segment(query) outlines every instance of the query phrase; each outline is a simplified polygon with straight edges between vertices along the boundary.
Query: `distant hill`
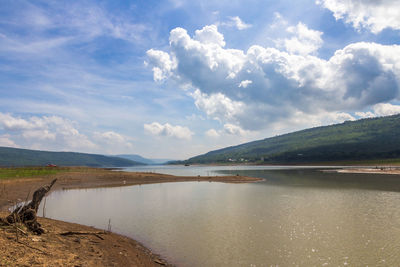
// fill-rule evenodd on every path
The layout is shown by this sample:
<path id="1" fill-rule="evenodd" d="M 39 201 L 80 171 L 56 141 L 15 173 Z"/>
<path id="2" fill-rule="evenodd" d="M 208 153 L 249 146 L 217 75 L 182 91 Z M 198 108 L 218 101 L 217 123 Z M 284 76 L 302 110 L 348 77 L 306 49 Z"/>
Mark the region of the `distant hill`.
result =
<path id="1" fill-rule="evenodd" d="M 119 155 L 116 155 L 114 156 L 128 159 L 138 162 L 139 162 L 150 165 L 163 164 L 169 161 L 171 161 L 171 159 L 151 159 L 145 158 L 139 155 L 135 154 L 123 154 Z"/>
<path id="2" fill-rule="evenodd" d="M 279 163 L 300 163 L 355 160 L 393 159 L 400 158 L 400 114 L 384 117 L 363 119 L 355 121 L 347 121 L 343 123 L 329 126 L 319 127 L 304 130 L 243 144 L 209 152 L 203 155 L 194 157 L 179 163 L 217 163 L 236 162 Z"/>
<path id="3" fill-rule="evenodd" d="M 114 155 L 117 157 L 123 158 L 131 160 L 138 162 L 140 162 L 144 164 L 146 164 L 150 165 L 155 163 L 151 160 L 143 157 L 139 155 L 133 154 L 122 154 L 120 155 Z"/>
<path id="4" fill-rule="evenodd" d="M 0 147 L 0 166 L 4 167 L 17 166 L 43 166 L 49 163 L 61 166 L 80 166 L 103 167 L 123 167 L 139 165 L 144 165 L 141 163 L 123 158 L 108 156 L 93 154 L 70 152 L 55 152 L 21 149 L 6 147 Z"/>

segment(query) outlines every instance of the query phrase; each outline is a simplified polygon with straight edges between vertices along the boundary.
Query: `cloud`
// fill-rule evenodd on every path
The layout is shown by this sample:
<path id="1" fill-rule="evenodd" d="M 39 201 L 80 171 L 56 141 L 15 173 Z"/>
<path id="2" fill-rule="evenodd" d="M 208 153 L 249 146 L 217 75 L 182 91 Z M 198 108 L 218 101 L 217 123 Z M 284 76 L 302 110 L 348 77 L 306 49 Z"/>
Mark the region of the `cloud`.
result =
<path id="1" fill-rule="evenodd" d="M 9 114 L 0 113 L 0 125 L 6 130 L 15 131 L 27 129 L 31 129 L 43 127 L 39 121 L 38 118 L 34 117 L 30 120 L 27 120 L 15 117 Z"/>
<path id="2" fill-rule="evenodd" d="M 373 117 L 384 116 L 388 116 L 398 114 L 400 113 L 400 105 L 394 105 L 387 103 L 381 103 L 373 106 L 373 111 L 361 112 L 356 112 L 355 114 L 360 117 L 364 118 Z"/>
<path id="3" fill-rule="evenodd" d="M 0 145 L 15 147 L 21 147 L 34 149 L 51 150 L 56 150 L 98 153 L 106 153 L 113 154 L 130 152 L 133 147 L 131 138 L 113 131 L 109 131 L 88 133 L 82 133 L 79 129 L 79 125 L 75 122 L 59 116 L 32 116 L 22 117 L 0 112 L 0 134 L 2 131 L 6 133 L 0 136 Z"/>
<path id="4" fill-rule="evenodd" d="M 252 81 L 250 80 L 244 80 L 242 81 L 241 81 L 238 87 L 240 87 L 245 88 L 251 84 L 252 84 Z"/>
<path id="5" fill-rule="evenodd" d="M 126 142 L 126 138 L 122 136 L 122 135 L 112 131 L 107 131 L 107 132 L 100 133 L 102 132 L 95 132 L 95 137 L 108 143 L 112 143 L 116 142 L 118 143 L 122 143 Z"/>
<path id="6" fill-rule="evenodd" d="M 67 30 L 86 39 L 88 38 L 92 39 L 101 36 L 107 36 L 132 42 L 140 41 L 144 32 L 148 31 L 148 27 L 143 24 L 133 22 L 125 17 L 117 16 L 111 13 L 107 12 L 107 10 L 98 5 L 83 5 L 76 3 L 71 5 L 68 9 L 62 8 L 56 4 L 50 5 L 52 9 L 56 10 L 56 14 L 51 16 L 49 11 L 46 19 L 50 21 L 49 27 L 53 28 L 55 27 Z"/>
<path id="7" fill-rule="evenodd" d="M 108 153 L 109 154 L 115 154 L 118 152 L 116 151 L 121 151 L 131 153 L 134 147 L 132 143 L 131 142 L 131 138 L 118 133 L 113 131 L 106 131 L 104 132 L 94 132 L 93 135 L 93 140 L 96 144 L 98 146 L 102 148 L 104 152 Z"/>
<path id="8" fill-rule="evenodd" d="M 3 134 L 5 135 L 0 135 L 0 146 L 13 147 L 18 147 L 13 140 L 10 139 L 10 135 L 8 134 Z"/>
<path id="9" fill-rule="evenodd" d="M 192 114 L 190 115 L 185 116 L 185 119 L 189 121 L 204 121 L 205 119 L 205 117 L 201 115 Z"/>
<path id="10" fill-rule="evenodd" d="M 234 27 L 238 29 L 239 30 L 244 30 L 249 28 L 253 26 L 244 22 L 243 22 L 241 18 L 237 16 L 233 16 L 235 17 L 229 17 L 229 21 L 224 22 L 220 23 L 221 26 Z"/>
<path id="11" fill-rule="evenodd" d="M 157 122 L 154 122 L 150 124 L 144 124 L 144 127 L 145 131 L 155 136 L 162 136 L 173 137 L 179 139 L 187 139 L 185 140 L 191 139 L 193 133 L 189 128 L 181 126 L 178 125 L 174 126 L 168 123 L 166 123 L 163 125 Z"/>
<path id="12" fill-rule="evenodd" d="M 288 21 L 284 19 L 282 15 L 278 12 L 274 12 L 274 16 L 273 21 L 268 27 L 271 29 L 279 29 L 286 28 L 288 24 Z"/>
<path id="13" fill-rule="evenodd" d="M 205 132 L 206 136 L 213 138 L 216 138 L 220 136 L 220 134 L 214 129 L 210 129 Z"/>
<path id="14" fill-rule="evenodd" d="M 19 140 L 21 144 L 25 144 L 29 147 L 48 149 L 69 149 L 90 150 L 95 148 L 95 144 L 89 140 L 87 136 L 79 132 L 72 121 L 56 116 L 44 116 L 40 117 L 36 116 L 31 116 L 27 118 L 18 117 L 8 114 L 0 113 L 0 129 L 6 132 L 13 137 L 14 140 Z"/>
<path id="15" fill-rule="evenodd" d="M 220 46 L 223 47 L 225 46 L 224 36 L 220 33 L 219 33 L 216 25 L 209 25 L 204 27 L 200 30 L 196 30 L 195 32 L 194 39 L 198 41 L 203 44 L 214 45 Z"/>
<path id="16" fill-rule="evenodd" d="M 93 136 L 95 140 L 99 143 L 104 143 L 110 145 L 119 145 L 123 146 L 127 148 L 132 148 L 133 146 L 130 142 L 130 138 L 127 137 L 113 131 L 108 131 L 104 132 L 95 132 Z"/>
<path id="17" fill-rule="evenodd" d="M 250 137 L 250 135 L 255 133 L 245 130 L 244 130 L 239 126 L 233 124 L 227 123 L 225 124 L 224 124 L 222 129 L 218 130 L 212 129 L 207 130 L 205 133 L 206 136 L 212 138 L 217 138 L 221 137 L 226 138 L 229 136 L 242 137 Z"/>
<path id="18" fill-rule="evenodd" d="M 378 104 L 373 107 L 375 114 L 377 114 L 379 116 L 386 116 L 398 114 L 400 113 L 400 106 L 398 105 L 394 105 L 387 103 L 380 103 L 382 104 Z"/>
<path id="19" fill-rule="evenodd" d="M 152 65 L 153 65 L 152 71 L 153 69 L 153 77 L 155 81 L 160 82 L 166 79 L 171 76 L 171 72 L 175 67 L 176 69 L 176 62 L 173 62 L 169 54 L 162 51 L 151 49 L 146 52 L 149 61 L 145 61 L 145 65 L 151 64 Z"/>
<path id="20" fill-rule="evenodd" d="M 343 112 L 329 112 L 322 110 L 316 110 L 312 113 L 305 113 L 301 111 L 296 111 L 284 120 L 275 121 L 270 124 L 270 128 L 274 131 L 275 134 L 282 134 L 282 132 L 287 133 L 306 128 L 327 125 L 340 123 L 346 121 L 352 121 L 356 118 L 350 114 Z"/>
<path id="21" fill-rule="evenodd" d="M 376 117 L 376 114 L 372 113 L 374 112 L 368 111 L 366 112 L 355 112 L 355 115 L 359 116 L 361 118 L 369 118 Z"/>
<path id="22" fill-rule="evenodd" d="M 224 124 L 224 129 L 225 133 L 232 135 L 244 136 L 248 134 L 248 131 L 243 130 L 241 127 L 236 125 L 227 123 L 228 124 Z"/>
<path id="23" fill-rule="evenodd" d="M 32 130 L 24 131 L 22 132 L 22 136 L 25 139 L 29 140 L 54 141 L 56 140 L 56 134 L 49 131 L 50 130 L 44 129 L 39 129 L 37 130 Z"/>
<path id="24" fill-rule="evenodd" d="M 232 120 L 237 114 L 241 113 L 244 104 L 240 102 L 233 101 L 221 93 L 219 93 L 208 95 L 203 93 L 202 94 L 200 90 L 196 90 L 192 95 L 195 100 L 195 105 L 200 109 L 205 111 L 208 116 L 213 118 L 217 120 Z"/>
<path id="25" fill-rule="evenodd" d="M 67 9 L 63 3 L 56 1 L 46 3 L 46 7 L 41 6 L 40 3 L 30 2 L 26 2 L 13 9 L 13 13 L 5 19 L 8 27 L 3 27 L 4 30 L 0 36 L 0 50 L 10 51 L 28 54 L 28 53 L 38 57 L 50 52 L 59 48 L 64 48 L 69 45 L 86 44 L 100 37 L 112 38 L 138 44 L 144 42 L 144 35 L 149 33 L 150 28 L 145 24 L 136 22 L 129 16 L 120 14 L 116 15 L 109 12 L 100 5 L 97 5 L 87 2 L 83 4 L 76 2 L 70 3 Z M 21 29 L 29 29 L 29 31 L 21 31 Z M 63 54 L 59 51 L 58 55 Z"/>
<path id="26" fill-rule="evenodd" d="M 190 37 L 185 29 L 179 28 L 173 29 L 170 34 L 170 47 L 167 53 L 174 67 L 159 70 L 168 73 L 168 77 L 186 88 L 191 88 L 195 105 L 209 116 L 226 124 L 236 125 L 245 130 L 267 129 L 277 121 L 290 121 L 297 114 L 309 115 L 314 113 L 327 114 L 347 114 L 359 111 L 380 103 L 394 101 L 399 98 L 400 70 L 400 46 L 361 42 L 350 44 L 339 50 L 329 59 L 321 59 L 314 53 L 319 46 L 321 33 L 308 29 L 305 24 L 300 23 L 291 29 L 300 43 L 305 43 L 305 47 L 312 42 L 314 48 L 304 50 L 295 48 L 291 53 L 274 48 L 255 45 L 249 47 L 247 51 L 225 48 L 224 36 L 217 32 L 217 28 L 208 26 L 197 32 L 206 32 L 211 34 Z M 319 123 L 333 121 L 332 116 L 319 117 Z M 151 66 L 162 67 L 162 61 L 153 58 Z M 244 89 L 243 81 L 253 81 Z"/>
<path id="27" fill-rule="evenodd" d="M 357 0 L 318 0 L 315 2 L 332 11 L 334 16 L 337 20 L 342 19 L 347 23 L 351 24 L 358 30 L 365 28 L 376 34 L 387 28 L 391 28 L 395 30 L 400 30 L 400 0 L 382 0 L 378 1 L 372 0 L 363 1 Z"/>
<path id="28" fill-rule="evenodd" d="M 284 47 L 288 53 L 293 54 L 306 55 L 311 54 L 315 54 L 318 49 L 322 46 L 323 42 L 321 37 L 323 33 L 319 31 L 309 29 L 305 24 L 300 22 L 295 26 L 291 26 L 286 29 L 288 33 L 294 35 L 290 38 L 277 41 L 278 46 Z"/>

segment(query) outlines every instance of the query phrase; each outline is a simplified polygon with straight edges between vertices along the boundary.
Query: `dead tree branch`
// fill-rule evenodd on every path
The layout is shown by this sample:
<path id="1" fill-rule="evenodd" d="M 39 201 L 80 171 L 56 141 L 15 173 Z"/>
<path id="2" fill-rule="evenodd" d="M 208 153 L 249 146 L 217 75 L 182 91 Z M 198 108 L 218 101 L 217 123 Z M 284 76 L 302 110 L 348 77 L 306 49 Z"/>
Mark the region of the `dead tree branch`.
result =
<path id="1" fill-rule="evenodd" d="M 95 232 L 83 232 L 67 231 L 69 232 L 58 233 L 63 236 L 78 235 L 93 235 L 97 237 L 102 240 L 104 240 L 105 239 L 101 237 L 100 234 L 107 234 L 107 233 L 103 231 Z"/>
<path id="2" fill-rule="evenodd" d="M 37 222 L 37 212 L 40 204 L 43 198 L 50 190 L 52 186 L 53 186 L 57 179 L 54 179 L 50 184 L 42 187 L 36 190 L 33 195 L 32 201 L 29 202 L 18 208 L 18 207 L 8 216 L 4 219 L 10 224 L 14 224 L 20 222 L 26 225 L 29 230 L 39 235 L 45 232 L 44 231 L 39 222 Z"/>

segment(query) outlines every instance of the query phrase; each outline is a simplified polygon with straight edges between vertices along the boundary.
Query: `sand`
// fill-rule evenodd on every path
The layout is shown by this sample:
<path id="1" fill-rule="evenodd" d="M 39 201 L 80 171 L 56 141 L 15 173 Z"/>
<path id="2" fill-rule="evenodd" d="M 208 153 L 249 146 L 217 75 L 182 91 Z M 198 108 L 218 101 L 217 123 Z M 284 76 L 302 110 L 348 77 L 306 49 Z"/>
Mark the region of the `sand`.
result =
<path id="1" fill-rule="evenodd" d="M 396 167 L 365 167 L 361 168 L 350 168 L 334 170 L 339 173 L 359 173 L 364 174 L 362 173 L 369 174 L 383 174 L 396 175 L 400 175 L 400 168 Z"/>
<path id="2" fill-rule="evenodd" d="M 104 232 L 91 227 L 44 218 L 39 218 L 39 221 L 47 232 L 39 237 L 28 232 L 27 236 L 18 230 L 18 242 L 14 227 L 0 227 L 0 266 L 171 266 L 170 264 L 136 241 L 126 237 L 112 233 Z M 0 180 L 0 217 L 8 216 L 8 208 L 17 202 L 23 201 L 38 188 L 48 183 L 54 178 L 58 179 L 51 191 L 77 188 L 89 188 L 136 185 L 154 183 L 192 181 L 209 181 L 234 183 L 255 182 L 261 179 L 241 176 L 195 177 L 182 177 L 151 173 L 136 173 L 118 172 L 110 170 L 87 168 L 73 168 L 71 172 L 61 173 L 47 177 L 23 178 L 4 180 Z M 79 232 L 84 234 L 74 234 L 67 236 L 60 235 L 68 231 Z"/>

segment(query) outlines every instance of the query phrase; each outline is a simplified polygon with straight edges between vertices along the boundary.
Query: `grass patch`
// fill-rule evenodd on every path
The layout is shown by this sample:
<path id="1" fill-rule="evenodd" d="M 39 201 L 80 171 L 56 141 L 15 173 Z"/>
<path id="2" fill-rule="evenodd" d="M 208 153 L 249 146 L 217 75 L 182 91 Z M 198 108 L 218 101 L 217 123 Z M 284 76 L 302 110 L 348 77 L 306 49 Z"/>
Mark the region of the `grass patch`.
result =
<path id="1" fill-rule="evenodd" d="M 61 172 L 65 172 L 70 171 L 70 168 L 48 167 L 22 167 L 20 168 L 0 168 L 0 180 L 31 177 L 38 177 L 54 175 Z"/>
<path id="2" fill-rule="evenodd" d="M 40 166 L 36 167 L 6 167 L 0 168 L 0 180 L 13 179 L 19 178 L 40 177 L 45 177 L 52 176 L 56 175 L 60 173 L 77 172 L 85 173 L 102 172 L 106 172 L 111 171 L 103 168 L 81 167 L 77 166 L 73 167 L 49 167 Z"/>

